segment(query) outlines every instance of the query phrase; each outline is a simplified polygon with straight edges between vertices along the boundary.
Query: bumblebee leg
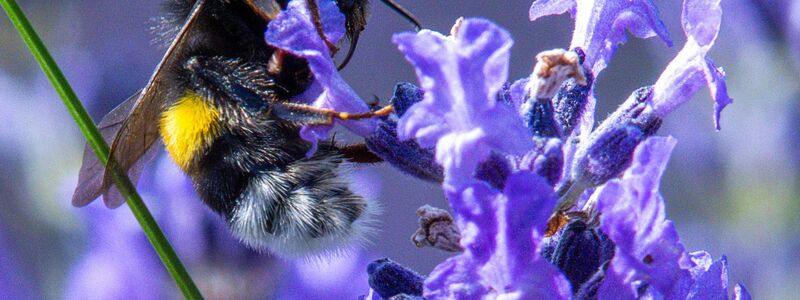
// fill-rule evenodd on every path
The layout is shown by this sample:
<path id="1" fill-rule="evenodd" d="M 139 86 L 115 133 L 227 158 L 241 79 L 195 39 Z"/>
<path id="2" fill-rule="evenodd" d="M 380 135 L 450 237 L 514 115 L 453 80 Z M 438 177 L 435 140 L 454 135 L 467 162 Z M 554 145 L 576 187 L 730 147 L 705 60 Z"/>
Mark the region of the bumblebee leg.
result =
<path id="1" fill-rule="evenodd" d="M 316 29 L 318 34 L 325 43 L 329 49 L 331 53 L 331 55 L 335 54 L 339 49 L 325 36 L 321 20 L 319 8 L 318 4 L 316 0 L 306 0 L 307 6 L 312 18 L 312 21 Z"/>
<path id="2" fill-rule="evenodd" d="M 310 125 L 330 125 L 334 119 L 347 120 L 358 120 L 386 116 L 393 112 L 393 105 L 388 105 L 374 111 L 362 113 L 356 113 L 340 112 L 335 110 L 315 107 L 303 104 L 291 103 L 274 103 L 272 110 L 272 114 L 287 121 Z"/>

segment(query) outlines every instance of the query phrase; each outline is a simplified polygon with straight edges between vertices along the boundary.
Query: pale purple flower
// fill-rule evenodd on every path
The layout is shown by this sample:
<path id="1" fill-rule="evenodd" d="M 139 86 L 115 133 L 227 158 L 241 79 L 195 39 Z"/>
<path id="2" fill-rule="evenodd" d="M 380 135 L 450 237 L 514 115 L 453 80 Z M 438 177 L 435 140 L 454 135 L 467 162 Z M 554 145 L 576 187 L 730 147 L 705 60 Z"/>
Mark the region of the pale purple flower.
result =
<path id="1" fill-rule="evenodd" d="M 468 299 L 478 298 L 485 295 L 517 297 L 521 299 L 568 299 L 571 293 L 569 283 L 559 271 L 539 254 L 545 224 L 555 203 L 556 197 L 550 185 L 541 176 L 523 170 L 510 176 L 502 193 L 483 183 L 476 183 L 458 192 L 447 194 L 462 232 L 462 245 L 466 249 L 463 253 L 449 259 L 435 268 L 426 280 L 424 294 L 426 298 L 436 299 L 445 298 Z"/>
<path id="2" fill-rule="evenodd" d="M 287 9 L 279 13 L 278 17 L 270 22 L 265 37 L 267 43 L 302 58 L 306 59 L 315 77 L 315 81 L 309 89 L 295 100 L 317 107 L 333 109 L 338 111 L 354 113 L 369 111 L 369 107 L 357 95 L 341 76 L 338 71 L 327 46 L 317 32 L 313 24 L 305 1 L 290 1 Z M 328 40 L 334 43 L 343 37 L 345 19 L 334 1 L 324 0 L 318 3 L 324 32 Z M 312 154 L 316 149 L 316 142 L 327 137 L 329 131 L 333 126 L 306 126 L 300 131 L 303 139 L 313 142 L 314 146 L 308 154 Z M 376 122 L 371 120 L 341 122 L 345 127 L 362 136 L 371 134 L 375 130 Z"/>
<path id="3" fill-rule="evenodd" d="M 641 38 L 646 38 L 658 36 L 670 46 L 672 42 L 666 29 L 658 14 L 658 10 L 651 0 L 590 0 L 586 1 L 572 0 L 535 0 L 529 11 L 529 19 L 533 21 L 543 16 L 569 12 L 575 20 L 575 30 L 571 41 L 570 48 L 580 47 L 587 52 L 586 62 L 594 74 L 598 75 L 607 65 L 617 48 L 619 44 L 626 42 L 626 30 L 635 36 Z"/>
<path id="4" fill-rule="evenodd" d="M 485 19 L 466 19 L 451 37 L 424 29 L 418 33 L 403 33 L 395 35 L 393 40 L 409 61 L 413 64 L 425 95 L 422 101 L 411 107 L 398 123 L 398 137 L 402 140 L 414 138 L 423 147 L 436 147 L 436 161 L 444 167 L 444 185 L 447 189 L 469 185 L 474 171 L 480 162 L 484 160 L 494 151 L 513 154 L 524 154 L 532 145 L 529 132 L 523 125 L 516 113 L 507 105 L 497 101 L 497 94 L 507 79 L 509 53 L 512 43 L 509 33 Z"/>
<path id="5" fill-rule="evenodd" d="M 687 41 L 684 47 L 666 68 L 654 85 L 654 93 L 652 101 L 652 109 L 657 116 L 663 117 L 683 103 L 689 100 L 704 84 L 708 86 L 711 96 L 715 102 L 715 110 L 714 117 L 716 128 L 720 129 L 719 119 L 721 110 L 733 101 L 728 95 L 725 79 L 725 73 L 721 68 L 717 68 L 706 55 L 714 44 L 720 27 L 722 11 L 719 0 L 684 1 L 682 20 L 682 27 L 687 37 Z"/>
<path id="6" fill-rule="evenodd" d="M 602 299 L 615 297 L 630 298 L 640 297 L 645 293 L 651 296 L 673 299 L 727 299 L 728 287 L 727 261 L 724 256 L 719 260 L 713 261 L 711 255 L 703 251 L 687 253 L 679 238 L 675 227 L 665 216 L 665 202 L 659 191 L 659 182 L 676 142 L 673 138 L 652 137 L 641 144 L 634 154 L 633 164 L 627 170 L 621 179 L 610 181 L 594 194 L 592 201 L 597 201 L 602 218 L 601 228 L 616 243 L 616 252 L 597 295 Z"/>

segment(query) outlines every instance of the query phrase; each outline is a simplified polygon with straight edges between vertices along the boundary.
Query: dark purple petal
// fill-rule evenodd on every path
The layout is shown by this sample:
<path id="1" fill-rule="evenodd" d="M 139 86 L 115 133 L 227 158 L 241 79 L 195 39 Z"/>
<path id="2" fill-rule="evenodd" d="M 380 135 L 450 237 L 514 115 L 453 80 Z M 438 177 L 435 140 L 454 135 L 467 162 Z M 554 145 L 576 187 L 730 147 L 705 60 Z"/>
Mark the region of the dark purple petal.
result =
<path id="1" fill-rule="evenodd" d="M 423 30 L 418 33 L 402 33 L 394 36 L 393 41 L 415 67 L 421 86 L 425 93 L 423 100 L 411 107 L 398 123 L 398 136 L 402 139 L 416 138 L 422 147 L 436 147 L 436 160 L 445 168 L 445 186 L 464 186 L 473 181 L 472 176 L 477 165 L 488 157 L 492 150 L 499 153 L 522 154 L 532 147 L 530 135 L 523 125 L 518 115 L 508 106 L 497 102 L 497 94 L 507 79 L 509 50 L 513 42 L 507 31 L 484 19 L 465 19 L 454 37 L 447 37 L 435 32 Z"/>
<path id="2" fill-rule="evenodd" d="M 326 45 L 319 36 L 310 18 L 304 1 L 291 1 L 288 8 L 279 14 L 277 18 L 269 23 L 265 37 L 268 44 L 283 49 L 308 61 L 309 66 L 315 77 L 315 83 L 321 90 L 310 88 L 315 93 L 305 93 L 297 100 L 305 102 L 313 106 L 332 109 L 344 112 L 368 112 L 369 108 L 344 80 L 338 72 L 335 64 Z M 319 1 L 319 8 L 325 33 L 329 40 L 335 43 L 343 36 L 344 24 L 345 19 L 334 1 Z M 305 126 L 301 131 L 301 136 L 305 139 L 315 143 L 315 147 L 310 151 L 309 156 L 316 148 L 316 141 L 327 137 L 328 132 L 332 126 Z M 373 120 L 363 120 L 361 121 L 344 121 L 340 123 L 355 133 L 364 136 L 373 132 L 377 122 Z"/>
<path id="3" fill-rule="evenodd" d="M 633 282 L 637 280 L 644 280 L 662 294 L 683 298 L 688 292 L 691 276 L 687 268 L 693 265 L 683 246 L 671 221 L 665 219 L 664 201 L 658 191 L 660 179 L 675 143 L 673 138 L 652 137 L 644 141 L 635 151 L 632 165 L 624 174 L 621 180 L 615 180 L 608 183 L 596 192 L 599 210 L 602 216 L 602 228 L 617 245 L 616 255 L 611 262 L 609 273 L 615 273 L 622 286 L 614 286 L 614 280 L 607 280 L 601 287 L 600 293 L 615 289 L 630 289 Z"/>
<path id="4" fill-rule="evenodd" d="M 480 163 L 477 168 L 475 174 L 475 178 L 487 182 L 495 189 L 502 190 L 505 185 L 505 181 L 512 171 L 512 166 L 507 158 L 496 153 L 492 153 L 487 160 Z"/>
<path id="5" fill-rule="evenodd" d="M 655 114 L 662 117 L 690 99 L 704 85 L 708 85 L 711 96 L 715 102 L 715 127 L 720 130 L 719 115 L 723 108 L 734 100 L 728 96 L 724 70 L 717 68 L 706 55 L 713 45 L 720 27 L 722 11 L 720 5 L 720 0 L 685 0 L 683 8 L 682 25 L 687 37 L 687 42 L 684 47 L 666 68 L 654 85 L 654 92 L 652 104 Z"/>
<path id="6" fill-rule="evenodd" d="M 672 42 L 666 29 L 659 17 L 657 7 L 649 0 L 600 0 L 575 2 L 575 0 L 536 0 L 532 5 L 529 14 L 531 21 L 546 15 L 559 14 L 568 11 L 575 17 L 575 29 L 570 48 L 581 47 L 586 53 L 586 63 L 596 76 L 604 69 L 616 50 L 619 44 L 626 42 L 626 30 L 636 37 L 643 38 L 658 36 L 670 46 Z"/>

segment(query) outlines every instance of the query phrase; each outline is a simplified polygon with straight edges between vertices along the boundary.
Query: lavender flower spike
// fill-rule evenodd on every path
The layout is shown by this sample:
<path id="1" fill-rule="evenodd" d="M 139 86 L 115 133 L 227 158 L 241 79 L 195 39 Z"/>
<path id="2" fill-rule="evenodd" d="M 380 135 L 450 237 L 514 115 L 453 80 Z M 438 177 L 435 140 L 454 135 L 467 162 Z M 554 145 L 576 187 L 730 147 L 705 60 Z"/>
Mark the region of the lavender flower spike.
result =
<path id="1" fill-rule="evenodd" d="M 685 0 L 683 7 L 682 25 L 688 41 L 684 47 L 666 68 L 655 84 L 652 104 L 655 114 L 662 117 L 690 99 L 704 83 L 708 85 L 712 97 L 715 101 L 715 126 L 719 131 L 720 127 L 719 121 L 720 113 L 724 107 L 731 103 L 732 99 L 728 96 L 724 71 L 720 68 L 715 67 L 713 63 L 706 55 L 714 43 L 720 28 L 722 10 L 720 6 L 720 0 Z"/>
<path id="2" fill-rule="evenodd" d="M 531 21 L 547 15 L 559 14 L 569 11 L 575 20 L 575 29 L 570 48 L 580 47 L 587 53 L 586 65 L 590 67 L 596 77 L 607 65 L 618 45 L 626 41 L 626 29 L 638 38 L 649 38 L 657 35 L 671 47 L 672 43 L 666 28 L 658 15 L 658 8 L 649 0 L 537 0 L 532 5 L 528 14 Z"/>
<path id="3" fill-rule="evenodd" d="M 292 0 L 289 4 L 288 8 L 280 13 L 277 18 L 270 22 L 265 36 L 266 42 L 271 45 L 306 59 L 315 77 L 315 82 L 312 87 L 297 100 L 308 102 L 313 106 L 348 112 L 367 112 L 370 108 L 356 94 L 340 75 L 325 43 L 319 36 L 311 20 L 305 1 Z M 319 8 L 325 34 L 330 41 L 336 43 L 344 34 L 345 18 L 334 1 L 328 0 L 320 0 Z M 332 126 L 305 126 L 301 131 L 301 136 L 315 145 L 309 154 L 316 150 L 316 141 L 325 137 Z M 377 123 L 373 120 L 363 120 L 359 121 L 345 121 L 341 124 L 361 136 L 367 135 L 373 132 Z"/>
<path id="4" fill-rule="evenodd" d="M 444 187 L 468 186 L 474 180 L 472 176 L 476 167 L 494 151 L 500 153 L 523 154 L 533 146 L 530 134 L 519 117 L 510 106 L 497 101 L 498 92 L 507 80 L 510 48 L 513 42 L 508 32 L 487 20 L 479 19 L 467 19 L 454 29 L 454 35 L 449 37 L 429 30 L 423 30 L 417 33 L 402 33 L 394 36 L 393 41 L 415 67 L 422 88 L 425 93 L 422 101 L 412 106 L 402 117 L 398 124 L 398 137 L 402 140 L 415 138 L 422 147 L 436 147 L 436 159 L 444 168 Z"/>

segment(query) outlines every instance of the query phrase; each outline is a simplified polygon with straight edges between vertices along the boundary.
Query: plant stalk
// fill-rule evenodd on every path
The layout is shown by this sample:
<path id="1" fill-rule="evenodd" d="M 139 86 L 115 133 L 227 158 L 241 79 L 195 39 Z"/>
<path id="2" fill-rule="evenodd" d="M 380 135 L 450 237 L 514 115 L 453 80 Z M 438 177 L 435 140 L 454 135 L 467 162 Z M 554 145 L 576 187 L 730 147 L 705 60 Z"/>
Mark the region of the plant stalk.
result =
<path id="1" fill-rule="evenodd" d="M 99 131 L 38 35 L 35 31 L 15 0 L 0 0 L 0 3 L 11 21 L 61 98 L 64 104 L 76 122 L 90 146 L 104 165 L 108 165 L 109 148 Z M 154 249 L 186 299 L 202 299 L 202 296 L 175 252 L 159 227 L 130 180 L 125 173 L 114 167 L 112 174 L 113 180 L 120 193 L 124 196 L 128 205 L 136 218 Z"/>

